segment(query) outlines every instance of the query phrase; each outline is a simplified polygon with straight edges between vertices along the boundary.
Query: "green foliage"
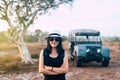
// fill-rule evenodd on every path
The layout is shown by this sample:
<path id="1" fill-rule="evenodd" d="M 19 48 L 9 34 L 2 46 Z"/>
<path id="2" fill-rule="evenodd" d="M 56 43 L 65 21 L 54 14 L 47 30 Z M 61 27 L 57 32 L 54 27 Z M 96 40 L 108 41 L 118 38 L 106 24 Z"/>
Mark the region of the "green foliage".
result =
<path id="1" fill-rule="evenodd" d="M 38 59 L 39 57 L 40 56 L 36 53 L 37 54 L 31 54 L 31 57 L 34 59 Z"/>
<path id="2" fill-rule="evenodd" d="M 120 37 L 116 36 L 115 35 L 112 39 L 112 41 L 117 42 L 119 42 L 120 41 Z"/>
<path id="3" fill-rule="evenodd" d="M 67 36 L 63 35 L 62 38 L 63 36 L 65 42 L 67 40 Z"/>
<path id="4" fill-rule="evenodd" d="M 31 35 L 27 34 L 24 36 L 24 41 L 27 42 L 37 42 L 38 40 L 37 36 L 33 35 L 29 34 Z"/>
<path id="5" fill-rule="evenodd" d="M 37 31 L 36 29 L 34 33 L 29 32 L 25 34 L 27 35 L 24 36 L 24 41 L 27 42 L 38 42 L 46 40 L 43 38 L 48 35 L 48 32 L 42 32 L 41 30 L 37 29 Z"/>
<path id="6" fill-rule="evenodd" d="M 104 41 L 115 42 L 119 42 L 120 41 L 120 37 L 118 36 L 109 37 L 108 35 L 108 37 L 102 36 L 102 40 Z"/>

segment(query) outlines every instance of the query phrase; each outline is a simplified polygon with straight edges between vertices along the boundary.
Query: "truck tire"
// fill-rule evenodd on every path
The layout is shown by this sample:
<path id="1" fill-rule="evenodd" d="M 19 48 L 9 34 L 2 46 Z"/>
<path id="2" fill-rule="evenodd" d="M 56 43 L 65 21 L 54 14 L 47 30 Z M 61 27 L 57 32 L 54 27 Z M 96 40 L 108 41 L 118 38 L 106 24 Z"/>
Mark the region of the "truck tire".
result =
<path id="1" fill-rule="evenodd" d="M 103 60 L 102 63 L 103 68 L 104 67 L 108 67 L 109 65 L 109 60 Z"/>
<path id="2" fill-rule="evenodd" d="M 74 61 L 74 66 L 77 67 L 82 67 L 82 61 L 79 60 L 75 52 Z"/>

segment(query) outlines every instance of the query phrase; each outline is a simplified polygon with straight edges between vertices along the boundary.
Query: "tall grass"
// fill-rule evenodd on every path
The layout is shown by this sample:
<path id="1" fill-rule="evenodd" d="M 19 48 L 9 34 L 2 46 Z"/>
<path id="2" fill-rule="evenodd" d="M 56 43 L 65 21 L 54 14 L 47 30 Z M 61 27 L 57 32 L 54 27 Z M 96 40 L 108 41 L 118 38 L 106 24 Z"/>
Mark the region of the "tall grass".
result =
<path id="1" fill-rule="evenodd" d="M 5 55 L 1 54 L 0 55 L 0 71 L 6 71 L 7 73 L 12 72 L 17 72 L 15 71 L 21 72 L 33 70 L 37 70 L 38 68 L 38 61 L 37 64 L 31 65 L 33 64 L 27 64 L 21 63 L 21 59 L 20 55 L 18 51 L 14 51 L 17 50 L 17 46 L 15 44 L 8 42 L 5 43 L 0 43 L 0 51 L 4 51 L 4 50 L 8 53 L 3 54 Z M 35 61 L 35 59 L 38 60 L 40 51 L 42 51 L 40 50 L 46 46 L 46 43 L 37 43 L 39 42 L 35 43 L 33 42 L 31 43 L 26 43 L 26 45 L 28 48 L 31 54 L 31 56 Z"/>
<path id="2" fill-rule="evenodd" d="M 4 32 L 0 32 L 0 52 L 1 50 L 5 51 L 3 50 L 8 50 L 17 48 L 17 46 L 11 42 L 8 38 L 4 36 Z"/>
<path id="3" fill-rule="evenodd" d="M 9 50 L 13 49 L 17 49 L 17 46 L 15 44 L 8 42 L 10 43 L 0 43 L 0 51 Z"/>
<path id="4" fill-rule="evenodd" d="M 10 42 L 10 40 L 4 36 L 4 34 L 0 32 L 0 43 L 9 42 Z"/>
<path id="5" fill-rule="evenodd" d="M 13 53 L 9 54 L 0 55 L 0 70 L 3 71 L 1 70 L 7 71 L 18 70 L 19 69 L 20 61 L 20 56 L 17 54 L 11 54 Z"/>

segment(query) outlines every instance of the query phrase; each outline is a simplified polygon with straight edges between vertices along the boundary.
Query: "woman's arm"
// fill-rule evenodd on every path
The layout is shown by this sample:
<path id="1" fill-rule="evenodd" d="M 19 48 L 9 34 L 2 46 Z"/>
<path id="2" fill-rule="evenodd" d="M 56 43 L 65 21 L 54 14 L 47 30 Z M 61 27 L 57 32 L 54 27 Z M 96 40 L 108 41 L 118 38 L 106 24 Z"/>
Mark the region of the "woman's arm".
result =
<path id="1" fill-rule="evenodd" d="M 61 67 L 56 67 L 50 68 L 53 66 L 46 66 L 44 67 L 48 70 L 52 70 L 52 71 L 57 73 L 60 74 L 67 73 L 69 68 L 68 65 L 68 56 L 66 51 L 65 53 L 65 57 L 63 59 L 63 63 Z"/>
<path id="2" fill-rule="evenodd" d="M 53 75 L 57 75 L 58 73 L 45 69 L 44 60 L 43 53 L 43 49 L 40 54 L 39 63 L 39 72 L 44 74 Z M 51 67 L 51 69 L 52 69 L 52 68 Z"/>

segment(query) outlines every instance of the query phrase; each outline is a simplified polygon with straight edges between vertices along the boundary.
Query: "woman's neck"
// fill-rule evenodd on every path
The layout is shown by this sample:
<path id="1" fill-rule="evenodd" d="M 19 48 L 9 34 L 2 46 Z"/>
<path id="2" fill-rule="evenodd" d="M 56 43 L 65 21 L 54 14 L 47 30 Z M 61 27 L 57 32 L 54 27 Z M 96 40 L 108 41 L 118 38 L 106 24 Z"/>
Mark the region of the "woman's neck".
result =
<path id="1" fill-rule="evenodd" d="M 52 50 L 50 56 L 50 57 L 54 58 L 58 57 L 57 48 L 52 48 Z"/>
<path id="2" fill-rule="evenodd" d="M 50 50 L 52 50 L 51 52 L 52 54 L 55 53 L 53 54 L 57 53 L 57 48 L 53 48 Z"/>

